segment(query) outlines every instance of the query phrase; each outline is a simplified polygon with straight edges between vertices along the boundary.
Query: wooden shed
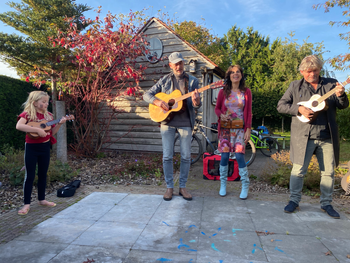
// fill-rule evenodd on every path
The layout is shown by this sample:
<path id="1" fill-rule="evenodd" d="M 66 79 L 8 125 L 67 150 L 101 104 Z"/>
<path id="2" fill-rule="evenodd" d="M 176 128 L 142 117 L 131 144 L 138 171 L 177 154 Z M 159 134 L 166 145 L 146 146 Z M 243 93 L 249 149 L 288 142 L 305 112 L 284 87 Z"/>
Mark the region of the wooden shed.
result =
<path id="1" fill-rule="evenodd" d="M 138 61 L 147 67 L 144 78 L 139 84 L 143 92 L 150 88 L 163 76 L 169 73 L 168 57 L 173 51 L 181 52 L 185 60 L 185 72 L 189 73 L 198 78 L 201 87 L 206 86 L 224 77 L 225 72 L 193 46 L 179 36 L 163 22 L 156 18 L 151 18 L 139 32 L 146 35 L 147 39 L 150 44 L 148 57 L 140 57 Z M 109 133 L 111 143 L 105 145 L 103 150 L 139 151 L 144 152 L 162 152 L 162 146 L 159 123 L 153 122 L 150 118 L 148 104 L 140 98 L 124 96 L 125 97 L 119 97 L 112 103 L 121 111 L 111 123 Z M 217 118 L 214 112 L 216 98 L 218 93 L 218 89 L 214 90 L 210 89 L 201 93 L 202 101 L 202 106 L 199 110 L 198 114 L 201 118 L 204 125 L 210 127 L 212 123 L 217 122 Z M 207 133 L 209 137 L 214 136 L 208 129 Z"/>

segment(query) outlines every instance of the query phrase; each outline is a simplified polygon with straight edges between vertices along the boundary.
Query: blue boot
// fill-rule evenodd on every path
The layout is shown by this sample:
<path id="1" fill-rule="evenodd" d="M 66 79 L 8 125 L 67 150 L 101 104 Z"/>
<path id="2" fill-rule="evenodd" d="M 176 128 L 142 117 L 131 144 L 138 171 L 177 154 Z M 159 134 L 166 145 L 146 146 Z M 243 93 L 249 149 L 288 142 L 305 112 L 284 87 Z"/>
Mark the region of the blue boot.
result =
<path id="1" fill-rule="evenodd" d="M 249 188 L 249 180 L 248 171 L 247 167 L 243 167 L 245 168 L 239 168 L 239 174 L 241 178 L 242 188 L 240 196 L 240 199 L 244 200 L 247 199 Z"/>
<path id="2" fill-rule="evenodd" d="M 220 188 L 219 195 L 223 197 L 224 196 L 226 196 L 226 187 L 228 172 L 228 165 L 224 166 L 220 165 L 220 184 L 221 182 Z"/>

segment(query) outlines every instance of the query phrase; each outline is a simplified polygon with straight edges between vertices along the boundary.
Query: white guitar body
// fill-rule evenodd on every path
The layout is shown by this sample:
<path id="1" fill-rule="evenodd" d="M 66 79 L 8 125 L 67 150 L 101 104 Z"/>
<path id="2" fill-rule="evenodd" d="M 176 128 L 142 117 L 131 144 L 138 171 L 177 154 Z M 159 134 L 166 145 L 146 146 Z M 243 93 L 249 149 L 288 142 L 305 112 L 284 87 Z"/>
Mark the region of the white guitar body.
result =
<path id="1" fill-rule="evenodd" d="M 310 119 L 302 115 L 298 116 L 297 116 L 300 121 L 306 123 L 310 122 L 315 118 L 316 118 L 318 114 L 321 110 L 326 109 L 326 111 L 328 107 L 326 105 L 326 99 L 333 95 L 336 91 L 337 89 L 334 88 L 325 94 L 326 95 L 321 96 L 317 94 L 313 95 L 308 101 L 305 101 L 297 103 L 297 105 L 301 105 L 312 110 L 314 112 L 315 112 L 312 118 L 313 119 Z M 339 84 L 344 87 L 346 87 L 344 86 L 350 83 L 350 77 L 348 77 L 346 81 L 345 81 Z"/>
<path id="2" fill-rule="evenodd" d="M 321 96 L 316 94 L 317 95 L 313 95 L 308 101 L 305 101 L 297 103 L 297 104 L 305 107 L 310 109 L 315 112 L 316 112 L 320 111 L 324 109 L 326 105 L 325 101 L 322 101 L 320 104 L 317 100 L 321 98 Z M 311 120 L 303 115 L 299 115 L 301 116 L 297 116 L 300 121 L 305 123 L 310 122 L 310 121 Z"/>

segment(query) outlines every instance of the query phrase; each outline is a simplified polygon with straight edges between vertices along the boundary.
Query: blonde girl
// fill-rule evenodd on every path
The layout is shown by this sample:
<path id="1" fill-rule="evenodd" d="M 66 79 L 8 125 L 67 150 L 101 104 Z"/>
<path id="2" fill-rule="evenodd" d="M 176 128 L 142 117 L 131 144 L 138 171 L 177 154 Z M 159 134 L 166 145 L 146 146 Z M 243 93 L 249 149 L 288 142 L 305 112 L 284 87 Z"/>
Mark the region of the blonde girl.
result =
<path id="1" fill-rule="evenodd" d="M 36 165 L 38 164 L 38 185 L 37 183 L 39 205 L 51 207 L 57 206 L 56 204 L 45 200 L 45 193 L 47 172 L 50 160 L 50 144 L 57 143 L 53 135 L 57 133 L 60 127 L 66 120 L 63 116 L 58 125 L 51 125 L 52 129 L 47 132 L 40 128 L 25 125 L 29 122 L 40 122 L 46 120 L 48 121 L 53 119 L 53 115 L 49 112 L 47 110 L 49 103 L 49 95 L 43 91 L 34 91 L 29 94 L 27 101 L 23 104 L 24 110 L 17 118 L 18 121 L 15 129 L 28 133 L 36 133 L 40 136 L 35 139 L 31 138 L 27 133 L 25 140 L 25 153 L 24 157 L 25 161 L 25 171 L 26 171 L 23 188 L 24 194 L 24 205 L 18 212 L 19 215 L 25 215 L 29 212 L 30 206 L 33 183 L 35 176 Z"/>

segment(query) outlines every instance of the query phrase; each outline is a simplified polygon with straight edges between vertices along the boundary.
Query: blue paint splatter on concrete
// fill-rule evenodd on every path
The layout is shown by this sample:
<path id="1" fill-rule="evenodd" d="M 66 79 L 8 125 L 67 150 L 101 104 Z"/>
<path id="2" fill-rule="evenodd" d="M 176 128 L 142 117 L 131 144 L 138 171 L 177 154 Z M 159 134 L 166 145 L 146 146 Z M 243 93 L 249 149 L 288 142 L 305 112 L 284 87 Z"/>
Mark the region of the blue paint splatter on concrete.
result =
<path id="1" fill-rule="evenodd" d="M 157 261 L 164 262 L 174 261 L 171 259 L 164 258 L 160 258 L 158 259 L 157 260 Z"/>
<path id="2" fill-rule="evenodd" d="M 196 240 L 191 240 L 188 242 L 192 243 L 197 241 Z"/>
<path id="3" fill-rule="evenodd" d="M 196 229 L 196 225 L 191 225 L 187 228 L 190 229 L 191 227 L 195 227 Z M 189 231 L 187 230 L 184 232 L 187 233 Z"/>
<path id="4" fill-rule="evenodd" d="M 216 248 L 214 243 L 212 243 L 211 247 L 215 250 L 219 252 L 221 251 Z"/>
<path id="5" fill-rule="evenodd" d="M 194 249 L 193 249 L 189 249 L 186 251 L 198 251 Z"/>
<path id="6" fill-rule="evenodd" d="M 283 253 L 289 257 L 293 257 L 292 256 L 286 253 L 282 250 L 280 249 L 276 246 L 275 249 L 276 250 L 282 253 Z"/>
<path id="7" fill-rule="evenodd" d="M 235 232 L 238 231 L 242 231 L 244 229 L 232 229 L 233 235 L 234 236 L 236 236 Z"/>
<path id="8" fill-rule="evenodd" d="M 256 247 L 258 246 L 255 244 L 253 244 L 253 248 L 252 253 L 253 255 L 256 251 L 256 249 L 258 249 L 262 251 L 264 250 L 260 247 Z"/>
<path id="9" fill-rule="evenodd" d="M 179 250 L 182 246 L 183 247 L 189 248 L 189 246 L 185 244 L 183 244 L 182 239 L 181 237 L 180 240 L 180 245 L 178 247 Z"/>
<path id="10" fill-rule="evenodd" d="M 201 232 L 202 235 L 207 235 L 203 232 Z"/>
<path id="11" fill-rule="evenodd" d="M 165 225 L 169 226 L 166 222 L 162 221 L 162 223 L 167 224 Z"/>
<path id="12" fill-rule="evenodd" d="M 219 260 L 219 263 L 223 263 L 223 260 Z"/>
<path id="13" fill-rule="evenodd" d="M 280 249 L 276 246 L 275 249 L 276 250 L 280 252 L 284 253 L 284 251 Z"/>

